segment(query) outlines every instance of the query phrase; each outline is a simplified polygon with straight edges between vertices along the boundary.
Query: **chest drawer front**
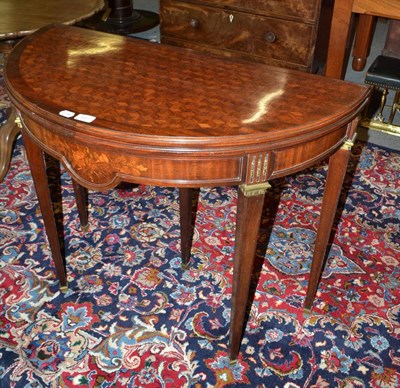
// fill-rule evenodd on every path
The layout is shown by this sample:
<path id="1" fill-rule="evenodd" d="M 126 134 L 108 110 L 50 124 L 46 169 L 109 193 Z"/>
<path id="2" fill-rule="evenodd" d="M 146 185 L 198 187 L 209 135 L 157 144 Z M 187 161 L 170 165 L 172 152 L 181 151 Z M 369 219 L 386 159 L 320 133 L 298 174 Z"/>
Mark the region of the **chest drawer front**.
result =
<path id="1" fill-rule="evenodd" d="M 276 16 L 281 16 L 287 18 L 292 18 L 301 20 L 312 21 L 316 20 L 318 13 L 318 5 L 320 0 L 222 0 L 200 0 L 197 2 L 214 7 L 235 9 L 253 13 L 266 14 Z"/>
<path id="2" fill-rule="evenodd" d="M 161 11 L 161 33 L 162 37 L 184 40 L 227 50 L 237 51 L 281 61 L 307 66 L 311 60 L 311 52 L 313 32 L 313 26 L 307 24 L 239 12 L 218 9 L 186 3 L 173 1 L 165 1 Z"/>

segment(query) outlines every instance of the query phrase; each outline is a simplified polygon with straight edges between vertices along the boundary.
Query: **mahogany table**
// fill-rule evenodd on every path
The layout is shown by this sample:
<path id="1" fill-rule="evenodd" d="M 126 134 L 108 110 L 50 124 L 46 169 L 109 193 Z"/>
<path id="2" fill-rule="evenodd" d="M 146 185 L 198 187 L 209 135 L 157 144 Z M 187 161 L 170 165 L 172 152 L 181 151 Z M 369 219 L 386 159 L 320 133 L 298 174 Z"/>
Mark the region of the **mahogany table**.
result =
<path id="1" fill-rule="evenodd" d="M 104 7 L 104 0 L 45 0 L 0 0 L 0 53 L 7 54 L 11 49 L 15 39 L 22 38 L 36 30 L 50 23 L 59 23 L 72 24 L 91 16 Z M 19 133 L 19 129 L 15 124 L 15 113 L 11 107 L 7 121 L 4 125 L 0 127 L 0 183 L 8 170 L 11 158 L 13 142 Z"/>
<path id="2" fill-rule="evenodd" d="M 331 27 L 326 70 L 326 75 L 330 77 L 339 78 L 343 78 L 346 67 L 346 48 L 350 37 L 351 21 L 354 14 L 358 14 L 359 17 L 354 45 L 352 66 L 354 70 L 359 71 L 364 69 L 369 51 L 373 35 L 374 23 L 376 17 L 382 17 L 392 19 L 400 19 L 400 0 L 335 0 Z"/>
<path id="3" fill-rule="evenodd" d="M 284 176 L 306 168 L 330 156 L 328 172 L 305 306 L 309 310 L 316 292 L 358 118 L 369 97 L 369 89 L 364 86 L 251 62 L 238 62 L 185 49 L 66 26 L 50 26 L 24 39 L 9 55 L 5 71 L 6 86 L 22 121 L 22 134 L 60 284 L 66 288 L 66 277 L 47 179 L 44 152 L 61 161 L 73 180 L 82 225 L 87 225 L 87 219 L 82 199 L 85 188 L 100 190 L 112 188 L 122 181 L 180 187 L 182 262 L 187 265 L 190 253 L 191 188 L 230 185 L 239 185 L 235 245 L 229 355 L 235 361 L 239 351 L 264 196 L 271 179 Z"/>

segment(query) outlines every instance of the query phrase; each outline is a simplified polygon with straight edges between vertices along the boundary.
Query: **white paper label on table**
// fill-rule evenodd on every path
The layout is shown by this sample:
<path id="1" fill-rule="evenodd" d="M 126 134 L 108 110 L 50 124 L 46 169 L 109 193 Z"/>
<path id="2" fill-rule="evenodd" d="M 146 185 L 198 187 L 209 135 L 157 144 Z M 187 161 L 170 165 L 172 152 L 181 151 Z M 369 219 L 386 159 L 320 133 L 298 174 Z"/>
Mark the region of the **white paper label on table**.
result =
<path id="1" fill-rule="evenodd" d="M 83 114 L 79 114 L 73 119 L 85 122 L 90 123 L 96 119 L 96 117 L 94 116 Z"/>
<path id="2" fill-rule="evenodd" d="M 69 118 L 73 117 L 75 114 L 76 113 L 71 111 L 65 110 L 63 110 L 59 112 L 59 115 L 64 117 Z"/>

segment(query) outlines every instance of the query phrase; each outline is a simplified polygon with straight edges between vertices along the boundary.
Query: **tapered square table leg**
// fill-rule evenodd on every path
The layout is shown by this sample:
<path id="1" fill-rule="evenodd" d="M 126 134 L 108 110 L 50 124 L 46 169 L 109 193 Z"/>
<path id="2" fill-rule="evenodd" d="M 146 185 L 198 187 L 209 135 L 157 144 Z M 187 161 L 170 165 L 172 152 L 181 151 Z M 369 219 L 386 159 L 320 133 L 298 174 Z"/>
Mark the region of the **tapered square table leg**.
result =
<path id="1" fill-rule="evenodd" d="M 83 232 L 87 232 L 88 230 L 88 222 L 87 199 L 87 190 L 86 188 L 82 186 L 73 179 L 72 178 L 72 182 L 76 201 L 77 208 L 81 226 L 81 228 Z"/>
<path id="2" fill-rule="evenodd" d="M 180 222 L 181 238 L 181 250 L 182 268 L 187 269 L 190 256 L 191 247 L 192 241 L 192 204 L 193 190 L 190 188 L 180 188 L 179 191 Z"/>
<path id="3" fill-rule="evenodd" d="M 230 323 L 229 342 L 229 356 L 231 361 L 236 360 L 240 349 L 241 339 L 244 329 L 246 309 L 248 301 L 251 281 L 261 218 L 266 188 L 270 186 L 266 183 L 264 189 L 255 193 L 241 187 L 238 191 L 237 217 L 235 241 L 235 248 L 233 278 L 232 293 L 232 303 Z"/>
<path id="4" fill-rule="evenodd" d="M 308 312 L 311 310 L 322 272 L 329 239 L 331 234 L 335 216 L 346 171 L 351 152 L 353 141 L 348 141 L 336 152 L 330 157 L 321 211 L 319 224 L 316 237 L 315 246 L 310 275 L 306 297 L 304 305 L 304 309 Z"/>
<path id="5" fill-rule="evenodd" d="M 65 292 L 67 288 L 67 283 L 65 267 L 56 223 L 46 170 L 45 155 L 38 145 L 23 131 L 23 139 L 30 168 L 39 203 L 40 209 L 41 210 L 48 239 L 53 258 L 56 268 L 57 274 L 60 284 L 60 289 Z"/>

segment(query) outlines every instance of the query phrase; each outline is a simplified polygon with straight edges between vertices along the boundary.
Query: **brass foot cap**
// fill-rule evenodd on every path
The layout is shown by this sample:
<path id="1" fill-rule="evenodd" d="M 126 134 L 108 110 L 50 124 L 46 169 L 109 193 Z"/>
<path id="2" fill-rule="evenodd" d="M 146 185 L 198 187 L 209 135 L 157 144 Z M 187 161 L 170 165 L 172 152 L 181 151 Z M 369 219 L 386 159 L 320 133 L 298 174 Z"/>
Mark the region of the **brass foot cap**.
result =
<path id="1" fill-rule="evenodd" d="M 186 263 L 182 263 L 181 266 L 181 267 L 183 270 L 187 270 L 189 267 L 190 266 Z"/>
<path id="2" fill-rule="evenodd" d="M 83 233 L 87 233 L 89 230 L 89 225 L 81 225 L 81 229 Z"/>
<path id="3" fill-rule="evenodd" d="M 62 293 L 66 293 L 68 290 L 68 285 L 64 285 L 66 286 L 60 286 L 60 290 Z"/>

